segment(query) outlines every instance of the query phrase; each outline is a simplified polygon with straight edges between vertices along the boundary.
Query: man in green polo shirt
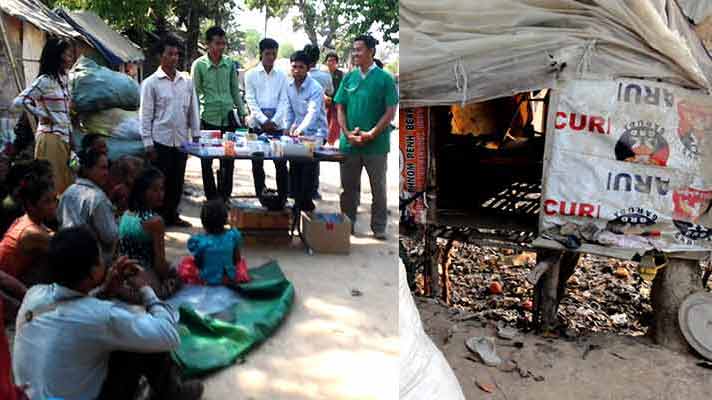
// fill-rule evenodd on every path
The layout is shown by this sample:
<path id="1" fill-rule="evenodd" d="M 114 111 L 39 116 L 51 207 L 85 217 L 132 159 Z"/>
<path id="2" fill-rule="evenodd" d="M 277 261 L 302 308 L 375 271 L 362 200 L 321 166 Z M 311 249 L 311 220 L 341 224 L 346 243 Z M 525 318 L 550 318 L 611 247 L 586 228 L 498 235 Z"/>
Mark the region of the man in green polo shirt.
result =
<path id="1" fill-rule="evenodd" d="M 195 60 L 192 66 L 191 74 L 201 110 L 201 129 L 208 130 L 233 131 L 240 126 L 240 119 L 246 115 L 244 104 L 240 91 L 238 77 L 234 62 L 223 54 L 226 47 L 225 31 L 219 27 L 212 27 L 206 31 L 206 39 L 208 50 L 207 54 Z M 212 200 L 220 196 L 226 201 L 230 198 L 233 188 L 234 160 L 220 160 L 220 166 L 217 176 L 217 189 L 212 166 L 212 160 L 204 159 L 201 162 L 203 183 L 206 199 Z M 238 116 L 233 112 L 237 109 Z"/>
<path id="2" fill-rule="evenodd" d="M 339 123 L 343 132 L 340 138 L 340 150 L 346 154 L 346 159 L 341 165 L 341 209 L 355 224 L 360 196 L 361 170 L 365 168 L 369 177 L 373 199 L 371 225 L 375 238 L 382 240 L 386 240 L 387 214 L 387 193 L 386 178 L 387 156 L 390 149 L 390 124 L 394 117 L 398 101 L 398 96 L 393 78 L 374 64 L 377 40 L 368 35 L 362 35 L 355 39 L 353 45 L 353 57 L 357 68 L 347 74 L 343 79 L 334 100 L 337 105 Z"/>

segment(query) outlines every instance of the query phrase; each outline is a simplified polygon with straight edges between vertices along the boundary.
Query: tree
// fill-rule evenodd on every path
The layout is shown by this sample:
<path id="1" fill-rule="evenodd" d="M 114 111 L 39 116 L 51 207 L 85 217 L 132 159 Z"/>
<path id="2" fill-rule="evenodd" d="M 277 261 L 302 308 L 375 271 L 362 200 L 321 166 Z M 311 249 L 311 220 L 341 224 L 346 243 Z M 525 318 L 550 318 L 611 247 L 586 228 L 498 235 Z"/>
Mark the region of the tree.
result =
<path id="1" fill-rule="evenodd" d="M 253 29 L 249 29 L 244 32 L 244 53 L 247 59 L 255 60 L 259 58 L 259 43 L 262 37 L 260 33 Z"/>
<path id="2" fill-rule="evenodd" d="M 281 58 L 290 58 L 293 53 L 295 52 L 295 48 L 293 44 L 288 42 L 286 43 L 282 43 L 280 44 L 278 57 Z"/>
<path id="3" fill-rule="evenodd" d="M 205 43 L 205 38 L 204 34 L 211 26 L 219 26 L 223 28 L 226 34 L 225 36 L 227 44 L 226 54 L 230 55 L 243 54 L 245 51 L 245 46 L 246 34 L 239 29 L 238 17 L 237 13 L 232 13 L 229 19 L 225 21 L 224 17 L 202 20 L 200 31 L 200 41 Z"/>
<path id="4" fill-rule="evenodd" d="M 111 0 L 47 0 L 46 4 L 51 8 L 62 6 L 71 9 L 75 9 L 90 10 L 94 12 L 120 31 L 137 26 L 144 26 L 149 30 L 153 30 L 156 26 L 156 20 L 163 18 L 170 13 L 170 0 L 125 0 L 121 1 Z"/>
<path id="5" fill-rule="evenodd" d="M 245 0 L 244 2 L 246 7 L 251 10 L 265 10 L 265 28 L 264 35 L 267 35 L 267 22 L 269 18 L 276 17 L 282 19 L 286 16 L 289 10 L 292 6 L 292 0 Z"/>
<path id="6" fill-rule="evenodd" d="M 271 16 L 282 17 L 286 15 L 290 8 L 295 7 L 300 13 L 292 21 L 294 31 L 302 30 L 306 33 L 311 43 L 318 46 L 322 49 L 343 49 L 346 43 L 350 44 L 351 40 L 359 34 L 366 33 L 375 28 L 383 32 L 385 40 L 398 43 L 397 33 L 399 29 L 397 0 L 246 0 L 245 5 L 250 9 L 262 9 L 267 7 Z"/>
<path id="7" fill-rule="evenodd" d="M 397 0 L 337 0 L 343 9 L 343 13 L 353 21 L 349 28 L 349 36 L 354 37 L 360 34 L 371 31 L 374 26 L 383 33 L 383 39 L 398 45 L 399 39 L 397 35 L 399 31 L 399 5 Z"/>

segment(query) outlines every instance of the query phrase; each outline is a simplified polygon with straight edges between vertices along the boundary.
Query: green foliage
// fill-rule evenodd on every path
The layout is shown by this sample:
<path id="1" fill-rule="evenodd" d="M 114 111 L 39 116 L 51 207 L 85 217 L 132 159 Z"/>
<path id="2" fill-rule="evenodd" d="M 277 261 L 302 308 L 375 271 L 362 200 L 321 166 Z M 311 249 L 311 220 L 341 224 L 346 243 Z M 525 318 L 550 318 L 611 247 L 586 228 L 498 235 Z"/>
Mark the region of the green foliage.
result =
<path id="1" fill-rule="evenodd" d="M 293 4 L 293 0 L 244 0 L 244 3 L 247 8 L 251 10 L 264 10 L 266 6 L 268 12 L 267 13 L 269 17 L 284 18 Z"/>
<path id="2" fill-rule="evenodd" d="M 385 70 L 386 70 L 392 74 L 394 74 L 394 75 L 399 73 L 399 60 L 397 59 L 393 62 L 389 63 L 385 65 Z"/>
<path id="3" fill-rule="evenodd" d="M 399 31 L 399 6 L 397 0 L 336 0 L 339 4 L 339 8 L 344 15 L 353 22 L 349 25 L 348 34 L 349 37 L 354 37 L 360 34 L 368 32 L 375 26 L 377 30 L 381 31 L 385 40 L 397 44 L 399 41 L 397 35 Z"/>
<path id="4" fill-rule="evenodd" d="M 151 31 L 155 26 L 155 18 L 158 16 L 164 16 L 168 14 L 170 9 L 170 0 L 165 0 L 161 1 L 155 0 L 49 0 L 49 7 L 63 7 L 73 10 L 80 9 L 92 11 L 107 21 L 113 26 L 121 31 L 136 26 L 144 26 Z"/>
<path id="5" fill-rule="evenodd" d="M 280 45 L 278 57 L 281 58 L 290 58 L 292 54 L 296 51 L 294 45 L 290 44 L 292 43 L 286 42 L 288 43 L 280 43 Z"/>
<path id="6" fill-rule="evenodd" d="M 244 51 L 243 53 L 247 60 L 254 60 L 259 58 L 259 43 L 262 38 L 262 34 L 254 29 L 249 29 L 244 32 Z"/>
<path id="7" fill-rule="evenodd" d="M 296 7 L 300 13 L 292 21 L 294 31 L 304 30 L 312 44 L 325 48 L 341 50 L 350 45 L 351 40 L 360 34 L 368 32 L 375 28 L 383 33 L 385 40 L 398 44 L 399 18 L 398 0 L 245 0 L 245 4 L 248 9 L 263 10 L 267 4 L 270 11 L 269 16 L 284 18 L 291 7 Z"/>

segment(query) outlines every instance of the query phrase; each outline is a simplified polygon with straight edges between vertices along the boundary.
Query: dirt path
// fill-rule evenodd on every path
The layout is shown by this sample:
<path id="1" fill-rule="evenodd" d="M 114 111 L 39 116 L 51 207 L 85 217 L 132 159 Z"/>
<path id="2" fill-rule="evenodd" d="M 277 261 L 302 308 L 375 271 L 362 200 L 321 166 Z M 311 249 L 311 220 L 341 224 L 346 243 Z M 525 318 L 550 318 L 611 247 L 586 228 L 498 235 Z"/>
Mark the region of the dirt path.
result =
<path id="1" fill-rule="evenodd" d="M 352 253 L 348 256 L 306 255 L 299 245 L 288 248 L 248 247 L 243 252 L 250 266 L 257 266 L 271 258 L 278 260 L 286 275 L 294 284 L 296 291 L 295 305 L 283 326 L 263 345 L 247 355 L 245 363 L 221 371 L 207 378 L 205 399 L 303 400 L 326 399 L 389 399 L 397 397 L 398 361 L 399 350 L 397 312 L 397 267 L 396 263 L 398 156 L 394 150 L 389 159 L 389 203 L 392 219 L 389 225 L 390 241 L 380 243 L 368 236 L 370 195 L 362 195 L 362 216 L 357 225 L 357 237 L 352 237 Z M 191 196 L 184 197 L 182 215 L 196 227 L 200 226 L 199 205 L 202 200 L 200 165 L 197 159 L 190 158 L 186 175 Z M 337 164 L 322 164 L 321 178 L 324 200 L 318 204 L 319 210 L 338 211 L 339 173 Z M 197 232 L 197 228 L 169 232 L 168 239 L 168 256 L 173 258 L 187 254 L 185 244 L 191 232 Z M 250 193 L 253 189 L 250 162 L 237 162 L 235 194 Z M 274 187 L 274 170 L 271 163 L 267 161 L 268 186 Z M 362 184 L 364 192 L 370 187 L 365 177 Z M 397 149 L 397 135 L 393 135 L 393 150 Z M 352 290 L 358 290 L 362 296 L 352 296 Z"/>
<path id="2" fill-rule="evenodd" d="M 704 400 L 709 399 L 712 392 L 712 371 L 696 365 L 700 360 L 692 356 L 674 353 L 661 348 L 642 337 L 637 338 L 622 336 L 594 336 L 573 341 L 545 339 L 530 333 L 514 340 L 524 343 L 521 349 L 498 345 L 498 354 L 504 360 L 514 359 L 522 369 L 531 371 L 533 377 L 523 378 L 517 371 L 505 372 L 468 359 L 471 355 L 463 344 L 467 338 L 480 335 L 495 336 L 495 328 L 491 325 L 483 327 L 481 322 L 468 321 L 456 323 L 449 309 L 426 299 L 418 298 L 416 302 L 426 331 L 446 356 L 459 380 L 467 399 L 537 400 L 562 399 L 591 400 L 665 400 L 669 399 Z M 495 384 L 497 389 L 491 394 L 484 393 L 475 382 Z M 498 343 L 508 343 L 498 339 Z"/>

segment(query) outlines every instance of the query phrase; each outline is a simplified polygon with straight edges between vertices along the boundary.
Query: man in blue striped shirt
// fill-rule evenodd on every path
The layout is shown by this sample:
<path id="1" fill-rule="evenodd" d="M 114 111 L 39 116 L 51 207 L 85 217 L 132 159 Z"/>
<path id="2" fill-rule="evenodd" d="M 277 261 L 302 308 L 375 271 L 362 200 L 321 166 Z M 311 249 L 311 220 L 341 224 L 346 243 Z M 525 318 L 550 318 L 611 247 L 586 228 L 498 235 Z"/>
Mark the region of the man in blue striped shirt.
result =
<path id="1" fill-rule="evenodd" d="M 323 143 L 328 131 L 326 115 L 324 104 L 324 90 L 308 73 L 310 58 L 304 51 L 297 51 L 291 57 L 292 80 L 288 83 L 287 94 L 289 104 L 286 121 L 287 133 L 294 137 L 308 137 L 319 143 Z M 313 211 L 315 207 L 312 197 L 315 179 L 317 179 L 316 170 L 317 163 L 313 161 L 297 161 L 290 163 L 290 178 L 294 189 L 295 199 L 294 211 Z"/>

